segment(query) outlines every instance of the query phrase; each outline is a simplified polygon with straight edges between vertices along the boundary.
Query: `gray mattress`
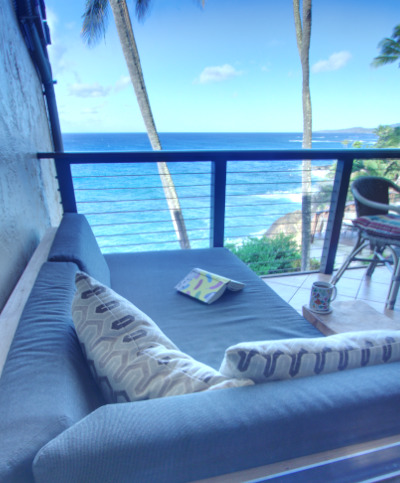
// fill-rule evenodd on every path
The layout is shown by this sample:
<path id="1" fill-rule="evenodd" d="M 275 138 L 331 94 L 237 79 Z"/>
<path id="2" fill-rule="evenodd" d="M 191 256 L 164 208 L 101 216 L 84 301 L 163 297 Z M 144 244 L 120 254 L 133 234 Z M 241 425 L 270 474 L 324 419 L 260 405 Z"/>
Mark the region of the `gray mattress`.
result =
<path id="1" fill-rule="evenodd" d="M 230 345 L 245 341 L 305 337 L 318 337 L 322 334 L 285 302 L 242 262 L 228 250 L 223 248 L 207 249 L 167 251 L 124 254 L 113 254 L 105 256 L 111 272 L 111 285 L 114 290 L 130 300 L 151 317 L 170 338 L 177 344 L 180 349 L 198 360 L 218 369 L 222 360 L 225 349 Z M 245 283 L 245 288 L 239 292 L 226 291 L 221 298 L 212 304 L 208 305 L 175 291 L 175 285 L 195 266 Z"/>

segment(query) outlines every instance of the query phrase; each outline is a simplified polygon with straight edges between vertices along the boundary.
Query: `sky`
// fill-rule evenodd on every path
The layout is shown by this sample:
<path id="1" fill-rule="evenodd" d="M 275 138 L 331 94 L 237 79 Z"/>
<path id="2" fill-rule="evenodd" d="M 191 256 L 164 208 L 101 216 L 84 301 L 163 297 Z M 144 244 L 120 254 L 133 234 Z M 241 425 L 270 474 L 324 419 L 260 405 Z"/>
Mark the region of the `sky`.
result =
<path id="1" fill-rule="evenodd" d="M 138 22 L 134 15 L 134 0 L 127 0 L 153 115 L 158 132 L 302 132 L 302 74 L 295 32 L 292 0 L 206 0 L 204 8 L 195 0 L 152 0 L 150 10 L 144 22 Z M 400 23 L 400 0 L 313 0 L 310 57 L 311 77 L 310 81 L 314 131 L 357 127 L 374 128 L 382 124 L 400 123 L 400 70 L 398 62 L 378 68 L 371 67 L 371 60 L 379 54 L 378 43 L 385 37 L 391 36 L 394 27 Z M 111 10 L 106 35 L 95 47 L 87 47 L 80 36 L 85 0 L 45 0 L 52 42 L 48 49 L 52 67 L 62 132 L 146 132 L 119 42 Z"/>

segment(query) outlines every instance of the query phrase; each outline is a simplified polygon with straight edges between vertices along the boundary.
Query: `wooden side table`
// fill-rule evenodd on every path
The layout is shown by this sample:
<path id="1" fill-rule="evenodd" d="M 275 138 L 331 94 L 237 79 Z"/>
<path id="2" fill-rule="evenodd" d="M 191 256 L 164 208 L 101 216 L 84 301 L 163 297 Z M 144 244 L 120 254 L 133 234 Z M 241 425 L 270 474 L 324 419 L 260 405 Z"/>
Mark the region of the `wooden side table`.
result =
<path id="1" fill-rule="evenodd" d="M 329 335 L 351 331 L 372 330 L 388 329 L 389 330 L 400 330 L 400 325 L 399 323 L 380 313 L 363 301 L 357 300 L 352 301 L 336 301 L 331 304 L 332 312 L 328 314 L 321 314 L 313 312 L 305 305 L 302 308 L 303 316 L 321 332 L 325 335 Z"/>

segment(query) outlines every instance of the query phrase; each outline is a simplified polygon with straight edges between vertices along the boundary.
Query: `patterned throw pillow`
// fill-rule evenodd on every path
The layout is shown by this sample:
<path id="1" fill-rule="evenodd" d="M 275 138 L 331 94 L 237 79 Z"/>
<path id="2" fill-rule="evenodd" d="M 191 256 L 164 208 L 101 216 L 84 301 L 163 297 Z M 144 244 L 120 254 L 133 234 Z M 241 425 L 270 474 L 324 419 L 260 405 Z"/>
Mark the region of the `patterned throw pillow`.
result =
<path id="1" fill-rule="evenodd" d="M 256 383 L 302 377 L 396 361 L 400 360 L 400 331 L 377 330 L 379 331 L 368 331 L 350 332 L 318 338 L 304 338 L 269 341 L 244 342 L 230 347 L 226 350 L 224 359 L 220 368 L 220 372 L 228 377 L 249 378 Z"/>
<path id="2" fill-rule="evenodd" d="M 227 387 L 233 387 L 254 384 L 248 380 L 230 380 L 214 369 L 193 359 L 188 355 L 181 352 L 176 346 L 158 327 L 151 319 L 134 305 L 110 289 L 81 271 L 76 274 L 76 284 L 77 290 L 73 301 L 72 315 L 78 337 L 92 371 L 108 402 L 122 402 L 176 395 Z"/>

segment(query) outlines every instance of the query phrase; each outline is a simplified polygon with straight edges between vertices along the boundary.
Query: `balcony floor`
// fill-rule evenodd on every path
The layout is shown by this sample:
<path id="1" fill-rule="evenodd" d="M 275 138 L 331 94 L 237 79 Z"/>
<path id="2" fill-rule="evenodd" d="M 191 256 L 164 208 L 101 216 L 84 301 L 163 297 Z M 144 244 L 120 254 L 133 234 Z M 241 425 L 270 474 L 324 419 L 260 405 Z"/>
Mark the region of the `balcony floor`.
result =
<path id="1" fill-rule="evenodd" d="M 337 284 L 338 294 L 336 299 L 341 301 L 358 299 L 367 303 L 376 310 L 381 313 L 400 323 L 400 291 L 394 310 L 387 310 L 384 303 L 388 292 L 391 274 L 387 268 L 383 267 L 377 267 L 370 279 L 365 276 L 366 268 L 347 270 Z M 318 280 L 325 281 L 329 281 L 332 276 L 319 273 L 304 274 L 264 278 L 265 282 L 286 301 L 300 313 L 302 312 L 302 306 L 309 302 L 310 290 L 313 282 Z"/>

